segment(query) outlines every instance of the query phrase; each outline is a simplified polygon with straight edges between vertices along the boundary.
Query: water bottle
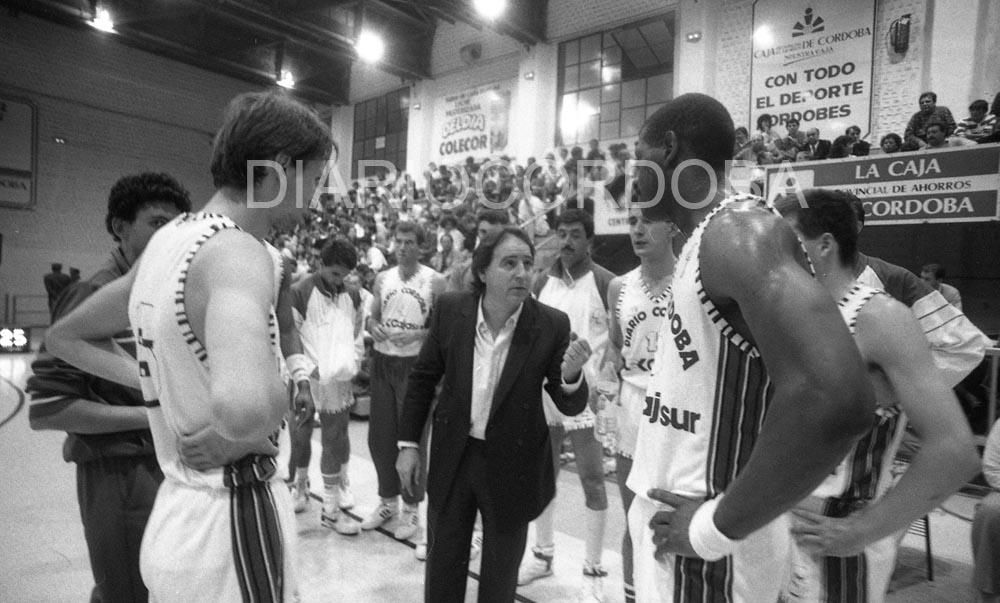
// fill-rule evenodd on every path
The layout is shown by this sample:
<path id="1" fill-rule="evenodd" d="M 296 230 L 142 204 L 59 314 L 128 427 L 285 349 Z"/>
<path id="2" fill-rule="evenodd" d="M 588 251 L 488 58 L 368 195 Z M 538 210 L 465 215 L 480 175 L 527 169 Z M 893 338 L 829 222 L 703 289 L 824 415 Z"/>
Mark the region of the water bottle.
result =
<path id="1" fill-rule="evenodd" d="M 612 453 L 616 452 L 618 435 L 618 398 L 619 384 L 617 378 L 612 369 L 606 365 L 596 386 L 597 392 L 597 413 L 595 423 L 595 436 L 605 449 Z"/>

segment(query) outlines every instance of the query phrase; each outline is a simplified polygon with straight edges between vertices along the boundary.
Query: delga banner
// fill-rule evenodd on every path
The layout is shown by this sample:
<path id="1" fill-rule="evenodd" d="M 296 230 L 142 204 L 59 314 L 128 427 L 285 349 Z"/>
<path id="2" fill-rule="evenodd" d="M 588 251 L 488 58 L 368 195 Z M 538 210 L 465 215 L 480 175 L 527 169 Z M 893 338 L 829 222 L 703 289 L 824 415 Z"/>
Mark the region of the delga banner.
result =
<path id="1" fill-rule="evenodd" d="M 486 156 L 503 155 L 509 147 L 510 115 L 513 82 L 508 81 L 494 83 L 463 91 L 437 100 L 433 143 L 439 162 L 447 164 L 460 163 L 469 155 L 479 159 Z"/>
<path id="2" fill-rule="evenodd" d="M 782 125 L 789 118 L 798 118 L 802 132 L 817 127 L 823 139 L 834 139 L 852 125 L 857 125 L 864 136 L 870 129 L 872 68 L 875 38 L 875 2 L 871 0 L 757 0 L 754 5 L 751 80 L 750 132 L 754 132 L 759 116 L 770 114 L 775 125 Z"/>
<path id="3" fill-rule="evenodd" d="M 772 201 L 780 194 L 796 195 L 798 191 L 815 187 L 848 191 L 861 199 L 866 211 L 865 226 L 1000 221 L 1000 146 L 991 144 L 934 151 L 919 151 L 911 153 L 881 154 L 858 158 L 778 164 L 766 167 L 767 198 Z"/>

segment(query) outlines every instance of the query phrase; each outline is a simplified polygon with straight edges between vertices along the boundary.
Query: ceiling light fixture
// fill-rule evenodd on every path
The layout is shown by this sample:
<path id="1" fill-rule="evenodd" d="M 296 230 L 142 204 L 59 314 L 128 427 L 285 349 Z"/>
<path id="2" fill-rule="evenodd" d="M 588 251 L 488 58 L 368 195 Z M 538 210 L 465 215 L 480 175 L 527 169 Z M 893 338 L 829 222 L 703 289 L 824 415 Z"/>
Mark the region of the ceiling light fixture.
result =
<path id="1" fill-rule="evenodd" d="M 296 82 L 292 74 L 289 70 L 282 70 L 280 78 L 275 82 L 280 86 L 289 89 L 294 88 Z"/>
<path id="2" fill-rule="evenodd" d="M 359 58 L 363 61 L 370 63 L 375 63 L 383 58 L 385 51 L 385 45 L 383 39 L 379 35 L 374 33 L 369 30 L 362 30 L 355 45 L 355 49 Z"/>
<path id="3" fill-rule="evenodd" d="M 492 21 L 500 17 L 505 11 L 507 7 L 507 0 L 473 0 L 473 4 L 478 13 L 485 19 Z"/>
<path id="4" fill-rule="evenodd" d="M 101 7 L 96 7 L 94 18 L 88 22 L 93 28 L 109 33 L 116 33 L 114 26 L 114 22 L 109 11 L 105 8 Z"/>
<path id="5" fill-rule="evenodd" d="M 687 34 L 686 37 L 687 42 L 692 42 L 692 43 L 700 41 L 702 37 L 702 31 L 694 31 Z"/>

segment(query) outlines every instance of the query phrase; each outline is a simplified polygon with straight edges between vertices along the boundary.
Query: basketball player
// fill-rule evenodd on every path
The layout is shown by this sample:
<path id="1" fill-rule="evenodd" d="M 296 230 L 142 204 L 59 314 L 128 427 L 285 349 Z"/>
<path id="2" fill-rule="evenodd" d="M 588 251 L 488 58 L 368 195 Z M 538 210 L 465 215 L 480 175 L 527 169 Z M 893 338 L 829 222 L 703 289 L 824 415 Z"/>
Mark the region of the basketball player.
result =
<path id="1" fill-rule="evenodd" d="M 597 383 L 602 360 L 607 350 L 609 325 L 607 300 L 608 286 L 614 275 L 591 259 L 594 230 L 593 218 L 585 210 L 566 208 L 557 220 L 557 236 L 561 248 L 559 256 L 548 272 L 535 279 L 533 291 L 539 302 L 564 312 L 569 316 L 572 332 L 588 342 L 593 353 L 585 365 L 583 371 L 588 383 Z M 574 416 L 565 416 L 546 394 L 543 399 L 546 418 L 549 425 L 556 475 L 560 467 L 559 456 L 564 438 L 568 435 L 574 451 L 577 468 L 585 500 L 585 556 L 582 569 L 583 577 L 579 599 L 585 601 L 604 601 L 603 580 L 608 574 L 601 564 L 608 506 L 604 480 L 603 447 L 594 435 L 595 415 L 589 408 Z M 557 496 L 535 521 L 536 535 L 531 557 L 522 565 L 518 578 L 519 586 L 553 575 L 552 567 L 555 549 L 554 518 Z"/>
<path id="2" fill-rule="evenodd" d="M 787 601 L 867 601 L 876 603 L 884 600 L 895 561 L 897 541 L 894 535 L 933 509 L 977 472 L 978 460 L 970 430 L 956 398 L 936 367 L 919 324 L 908 308 L 885 293 L 858 282 L 853 272 L 857 251 L 857 222 L 851 203 L 857 199 L 845 192 L 812 189 L 804 191 L 805 208 L 795 196 L 779 197 L 774 203 L 802 240 L 820 282 L 834 298 L 860 350 L 876 392 L 878 404 L 868 431 L 839 465 L 810 496 L 796 505 L 792 531 L 796 538 L 793 549 L 790 581 L 782 597 Z M 913 426 L 922 444 L 901 480 L 890 489 L 889 471 L 907 421 Z"/>
<path id="3" fill-rule="evenodd" d="M 289 492 L 275 472 L 273 436 L 287 409 L 287 392 L 279 374 L 278 338 L 274 308 L 280 268 L 261 240 L 273 228 L 287 228 L 301 221 L 334 145 L 328 129 L 312 111 L 278 92 L 242 94 L 231 102 L 214 144 L 211 172 L 217 190 L 201 212 L 178 217 L 155 234 L 138 264 L 125 276 L 104 287 L 49 332 L 53 351 L 76 366 L 121 383 L 141 382 L 158 460 L 165 476 L 144 536 L 140 560 L 142 577 L 156 601 L 295 601 L 294 516 Z M 139 367 L 116 354 L 108 337 L 131 324 L 137 333 Z M 216 456 L 229 457 L 225 467 L 213 467 Z M 296 189 L 307 197 L 295 198 Z"/>
<path id="4" fill-rule="evenodd" d="M 368 329 L 374 341 L 372 369 L 371 413 L 369 421 L 368 443 L 377 474 L 380 503 L 361 524 L 363 530 L 374 529 L 399 516 L 393 534 L 398 540 L 406 540 L 420 533 L 419 503 L 423 500 L 425 480 L 418 480 L 418 487 L 412 492 L 402 492 L 395 466 L 397 454 L 398 426 L 408 376 L 427 334 L 427 322 L 436 298 L 445 291 L 446 282 L 443 276 L 419 262 L 424 233 L 420 226 L 410 222 L 400 222 L 394 231 L 398 266 L 379 273 L 374 284 L 372 305 Z M 421 445 L 421 466 L 426 467 L 426 440 Z M 418 558 L 426 555 L 426 547 L 416 550 Z M 400 512 L 397 498 L 402 494 L 403 508 Z"/>
<path id="5" fill-rule="evenodd" d="M 629 234 L 633 250 L 640 260 L 640 266 L 622 276 L 613 279 L 608 287 L 607 304 L 612 310 L 609 337 L 612 349 L 618 353 L 621 383 L 618 401 L 618 440 L 616 448 L 616 475 L 626 516 L 635 494 L 625 484 L 631 470 L 636 438 L 650 372 L 653 366 L 661 326 L 668 311 L 670 300 L 670 283 L 676 259 L 671 246 L 678 228 L 667 220 L 646 218 L 639 209 L 632 208 L 629 213 Z M 635 603 L 632 540 L 626 523 L 622 544 L 622 556 L 625 598 L 626 603 Z"/>
<path id="6" fill-rule="evenodd" d="M 322 446 L 320 464 L 324 490 L 321 524 L 343 535 L 357 535 L 361 529 L 359 523 L 340 511 L 348 509 L 353 505 L 348 488 L 347 464 L 350 458 L 349 411 L 354 402 L 352 380 L 357 372 L 357 359 L 362 353 L 355 347 L 362 329 L 361 299 L 359 293 L 346 290 L 344 280 L 357 263 L 357 255 L 353 245 L 344 238 L 332 238 L 322 247 L 320 264 L 316 271 L 293 285 L 291 295 L 295 329 L 301 339 L 304 357 L 295 364 L 305 359 L 303 370 L 292 370 L 298 375 L 296 399 L 306 398 L 302 403 L 306 407 L 315 406 L 320 412 Z M 308 471 L 311 454 L 312 416 L 293 430 L 292 459 L 296 467 L 294 488 L 295 512 L 302 512 L 308 505 Z"/>
<path id="7" fill-rule="evenodd" d="M 757 197 L 730 194 L 720 186 L 734 144 L 732 119 L 719 101 L 701 94 L 686 94 L 673 99 L 646 120 L 637 147 L 638 157 L 656 167 L 639 165 L 637 182 L 644 215 L 656 219 L 670 218 L 688 237 L 675 266 L 671 295 L 640 420 L 633 466 L 626 484 L 636 495 L 628 515 L 633 542 L 637 601 L 693 601 L 720 597 L 749 602 L 777 600 L 791 540 L 787 522 L 775 521 L 812 491 L 846 454 L 856 438 L 868 428 L 875 401 L 862 359 L 832 299 L 810 273 L 807 258 L 793 230 Z"/>

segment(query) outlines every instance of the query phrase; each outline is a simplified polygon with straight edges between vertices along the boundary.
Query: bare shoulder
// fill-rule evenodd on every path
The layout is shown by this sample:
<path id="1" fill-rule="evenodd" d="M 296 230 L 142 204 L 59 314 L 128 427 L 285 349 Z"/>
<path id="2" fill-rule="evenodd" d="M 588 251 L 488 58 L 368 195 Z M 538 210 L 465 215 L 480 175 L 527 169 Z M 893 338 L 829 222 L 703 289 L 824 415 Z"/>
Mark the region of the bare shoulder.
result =
<path id="1" fill-rule="evenodd" d="M 726 297 L 732 297 L 732 287 L 745 283 L 765 279 L 771 274 L 795 265 L 805 268 L 808 264 L 803 250 L 792 228 L 781 218 L 769 210 L 753 206 L 737 206 L 723 209 L 708 225 L 702 237 L 699 258 L 702 280 L 710 294 Z"/>
<path id="2" fill-rule="evenodd" d="M 191 266 L 191 278 L 214 284 L 243 282 L 247 287 L 265 283 L 272 291 L 274 277 L 273 262 L 271 255 L 260 241 L 248 233 L 232 229 L 218 232 L 206 241 L 196 255 Z"/>

